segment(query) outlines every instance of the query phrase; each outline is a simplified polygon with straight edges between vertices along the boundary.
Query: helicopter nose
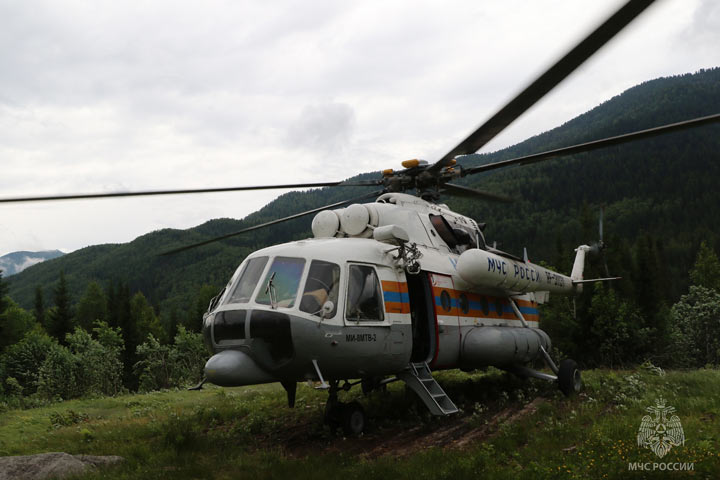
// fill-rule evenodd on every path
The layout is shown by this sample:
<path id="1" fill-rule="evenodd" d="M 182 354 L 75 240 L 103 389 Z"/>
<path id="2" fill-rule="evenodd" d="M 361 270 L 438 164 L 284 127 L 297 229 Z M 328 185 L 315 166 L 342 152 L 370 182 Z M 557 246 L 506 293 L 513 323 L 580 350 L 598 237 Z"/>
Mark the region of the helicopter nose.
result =
<path id="1" fill-rule="evenodd" d="M 276 382 L 277 380 L 259 367 L 251 357 L 242 351 L 234 350 L 224 350 L 212 356 L 207 362 L 204 369 L 207 380 L 216 385 L 228 387 L 233 386 L 240 386 L 256 384 Z"/>

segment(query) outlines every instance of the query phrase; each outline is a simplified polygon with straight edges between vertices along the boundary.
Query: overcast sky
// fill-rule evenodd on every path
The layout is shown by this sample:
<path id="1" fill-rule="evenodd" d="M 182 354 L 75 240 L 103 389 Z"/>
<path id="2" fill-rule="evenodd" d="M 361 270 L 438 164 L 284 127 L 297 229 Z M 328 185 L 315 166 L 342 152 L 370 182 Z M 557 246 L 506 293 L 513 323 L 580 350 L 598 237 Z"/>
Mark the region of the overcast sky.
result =
<path id="1" fill-rule="evenodd" d="M 460 141 L 620 5 L 617 0 L 325 1 L 29 1 L 0 0 L 0 197 L 59 193 L 188 188 L 341 180 L 361 172 L 397 167 L 406 158 L 435 160 Z M 483 150 L 496 150 L 555 127 L 642 81 L 720 65 L 720 2 L 713 0 L 661 0 Z M 218 217 L 244 218 L 282 191 L 132 199 L 0 205 L 0 255 L 18 250 L 75 249 L 101 243 L 121 243 L 159 228 L 188 228 Z"/>

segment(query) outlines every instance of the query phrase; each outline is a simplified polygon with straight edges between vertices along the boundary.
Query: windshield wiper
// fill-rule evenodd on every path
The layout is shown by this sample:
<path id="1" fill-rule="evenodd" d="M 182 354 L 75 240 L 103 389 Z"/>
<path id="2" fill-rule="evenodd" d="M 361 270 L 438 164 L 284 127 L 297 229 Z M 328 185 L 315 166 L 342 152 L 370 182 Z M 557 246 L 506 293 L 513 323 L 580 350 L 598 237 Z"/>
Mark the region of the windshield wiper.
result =
<path id="1" fill-rule="evenodd" d="M 276 272 L 272 272 L 272 273 L 267 283 L 264 293 L 269 296 L 271 307 L 273 309 L 277 309 L 277 302 L 276 289 L 273 282 L 274 278 L 275 278 Z"/>

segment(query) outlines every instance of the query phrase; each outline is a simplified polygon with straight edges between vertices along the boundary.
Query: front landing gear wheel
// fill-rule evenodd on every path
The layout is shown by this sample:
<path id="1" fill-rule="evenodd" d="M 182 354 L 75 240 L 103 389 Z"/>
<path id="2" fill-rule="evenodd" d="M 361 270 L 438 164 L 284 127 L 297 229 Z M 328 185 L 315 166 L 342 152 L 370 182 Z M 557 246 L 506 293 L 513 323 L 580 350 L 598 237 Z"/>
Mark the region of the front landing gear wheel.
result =
<path id="1" fill-rule="evenodd" d="M 363 432 L 365 425 L 365 414 L 361 405 L 357 402 L 352 402 L 343 406 L 341 415 L 343 432 L 348 436 L 355 436 L 360 434 Z"/>
<path id="2" fill-rule="evenodd" d="M 558 378 L 559 388 L 565 396 L 569 396 L 580 391 L 582 388 L 582 383 L 581 374 L 576 362 L 571 359 L 564 359 L 559 366 Z"/>

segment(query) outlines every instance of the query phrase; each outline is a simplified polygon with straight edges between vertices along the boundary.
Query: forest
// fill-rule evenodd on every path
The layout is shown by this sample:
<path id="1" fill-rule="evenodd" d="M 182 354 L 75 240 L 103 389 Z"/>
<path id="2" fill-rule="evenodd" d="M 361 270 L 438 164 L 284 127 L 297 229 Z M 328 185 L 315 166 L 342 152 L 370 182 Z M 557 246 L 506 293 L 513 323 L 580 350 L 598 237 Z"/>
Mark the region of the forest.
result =
<path id="1" fill-rule="evenodd" d="M 442 199 L 453 209 L 486 224 L 485 237 L 501 249 L 517 254 L 527 247 L 531 261 L 569 273 L 575 246 L 597 240 L 598 213 L 604 209 L 607 270 L 623 280 L 588 287 L 577 299 L 554 297 L 541 311 L 541 327 L 552 337 L 557 355 L 575 357 L 583 367 L 623 367 L 647 362 L 675 369 L 720 364 L 720 263 L 716 254 L 720 245 L 720 189 L 720 129 L 715 125 L 595 152 L 463 179 L 465 185 L 518 198 L 512 205 L 501 205 L 455 198 Z M 171 256 L 157 256 L 160 252 L 361 194 L 364 188 L 319 189 L 282 195 L 262 209 L 241 220 L 215 219 L 185 231 L 167 229 L 148 233 L 127 244 L 91 246 L 34 266 L 0 282 L 0 402 L 15 406 L 95 394 L 112 395 L 122 391 L 147 391 L 198 382 L 206 354 L 199 333 L 203 311 L 250 252 L 268 245 L 309 237 L 311 216 Z M 498 152 L 469 155 L 459 161 L 467 167 L 709 114 L 720 112 L 720 67 L 691 74 L 652 80 L 632 88 L 559 127 Z M 585 277 L 605 277 L 603 258 L 592 258 Z M 365 173 L 353 179 L 375 178 L 377 173 Z"/>

